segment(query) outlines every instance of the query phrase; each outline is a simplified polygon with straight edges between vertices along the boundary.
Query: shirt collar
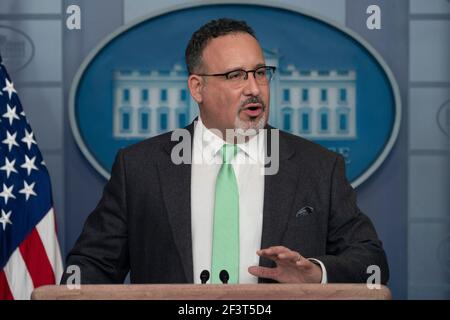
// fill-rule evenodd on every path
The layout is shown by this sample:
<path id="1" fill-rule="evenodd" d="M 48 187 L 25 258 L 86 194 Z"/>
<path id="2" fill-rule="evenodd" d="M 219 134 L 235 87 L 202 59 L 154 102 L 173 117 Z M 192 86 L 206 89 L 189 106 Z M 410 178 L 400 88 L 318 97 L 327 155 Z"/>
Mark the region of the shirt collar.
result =
<path id="1" fill-rule="evenodd" d="M 204 125 L 199 114 L 194 136 L 195 143 L 199 148 L 198 150 L 201 155 L 204 162 L 208 164 L 214 163 L 217 154 L 225 143 L 225 141 L 218 136 Z M 246 154 L 252 161 L 257 162 L 264 163 L 264 155 L 265 147 L 263 130 L 259 130 L 258 134 L 247 141 L 247 142 L 238 144 L 238 154 L 240 150 Z"/>
<path id="2" fill-rule="evenodd" d="M 210 163 L 214 162 L 214 159 L 216 155 L 221 149 L 225 142 L 219 137 L 205 126 L 199 115 L 198 119 L 197 128 L 199 131 L 201 142 L 202 150 L 201 150 L 203 158 L 206 162 L 206 163 Z"/>

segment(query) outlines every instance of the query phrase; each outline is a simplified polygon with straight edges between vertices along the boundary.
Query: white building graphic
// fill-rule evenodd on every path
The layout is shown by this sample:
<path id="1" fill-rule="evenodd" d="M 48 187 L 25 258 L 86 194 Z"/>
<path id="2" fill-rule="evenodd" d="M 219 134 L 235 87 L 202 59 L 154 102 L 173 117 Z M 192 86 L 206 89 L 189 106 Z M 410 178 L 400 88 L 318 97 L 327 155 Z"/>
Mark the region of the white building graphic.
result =
<path id="1" fill-rule="evenodd" d="M 289 65 L 284 69 L 279 68 L 279 52 L 265 50 L 266 64 L 276 66 L 277 70 L 271 84 L 270 119 L 269 123 L 283 130 L 311 139 L 353 139 L 357 138 L 356 125 L 356 73 L 352 70 L 297 70 L 294 65 Z M 126 139 L 145 138 L 186 126 L 198 115 L 198 107 L 190 95 L 187 86 L 188 73 L 180 64 L 176 64 L 170 71 L 115 71 L 113 79 L 114 108 L 113 119 L 113 137 L 120 139 Z"/>
<path id="2" fill-rule="evenodd" d="M 114 74 L 113 86 L 114 102 L 113 125 L 113 134 L 115 138 L 143 138 L 152 136 L 178 128 L 186 126 L 197 113 L 197 107 L 195 101 L 191 98 L 187 88 L 187 72 L 179 65 L 175 65 L 171 72 L 157 71 L 146 72 L 144 71 L 116 71 Z"/>

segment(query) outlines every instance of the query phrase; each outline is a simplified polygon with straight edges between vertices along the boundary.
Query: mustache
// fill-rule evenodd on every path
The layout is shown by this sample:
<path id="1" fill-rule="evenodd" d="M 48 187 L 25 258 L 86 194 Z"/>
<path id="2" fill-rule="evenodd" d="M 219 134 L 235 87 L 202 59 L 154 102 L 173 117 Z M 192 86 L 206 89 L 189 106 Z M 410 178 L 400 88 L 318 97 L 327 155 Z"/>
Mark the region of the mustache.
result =
<path id="1" fill-rule="evenodd" d="M 254 104 L 256 103 L 261 104 L 263 110 L 265 110 L 266 106 L 262 99 L 258 96 L 253 96 L 249 98 L 241 103 L 240 108 L 241 109 L 245 108 L 246 105 L 250 104 Z"/>

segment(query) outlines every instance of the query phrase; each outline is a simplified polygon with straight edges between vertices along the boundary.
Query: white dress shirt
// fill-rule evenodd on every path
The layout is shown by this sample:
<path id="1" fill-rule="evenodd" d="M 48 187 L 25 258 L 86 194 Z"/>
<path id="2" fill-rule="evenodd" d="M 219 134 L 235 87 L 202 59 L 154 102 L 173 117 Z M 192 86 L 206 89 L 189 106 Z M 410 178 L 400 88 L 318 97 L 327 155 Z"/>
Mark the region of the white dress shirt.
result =
<path id="1" fill-rule="evenodd" d="M 211 271 L 211 266 L 215 189 L 216 179 L 222 163 L 220 150 L 225 142 L 210 130 L 206 128 L 199 117 L 194 130 L 191 183 L 191 215 L 194 283 L 201 283 L 200 275 L 203 270 Z M 236 176 L 239 193 L 239 241 L 240 245 L 239 270 L 239 283 L 257 283 L 258 279 L 248 272 L 248 266 L 259 265 L 259 257 L 255 252 L 261 248 L 262 225 L 263 219 L 264 185 L 264 157 L 265 153 L 263 132 L 261 132 L 244 143 L 238 145 L 238 152 L 231 162 Z M 326 283 L 326 270 L 321 262 L 317 261 L 323 269 L 322 283 Z"/>

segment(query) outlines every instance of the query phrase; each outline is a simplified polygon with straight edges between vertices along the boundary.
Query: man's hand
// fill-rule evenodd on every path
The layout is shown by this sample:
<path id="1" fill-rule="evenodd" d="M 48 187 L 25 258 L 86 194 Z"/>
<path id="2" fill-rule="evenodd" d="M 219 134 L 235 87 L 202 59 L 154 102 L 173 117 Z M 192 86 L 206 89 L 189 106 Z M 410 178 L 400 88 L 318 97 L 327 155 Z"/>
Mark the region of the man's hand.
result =
<path id="1" fill-rule="evenodd" d="M 249 273 L 257 277 L 272 279 L 281 283 L 320 283 L 322 278 L 322 271 L 320 267 L 302 256 L 297 252 L 282 246 L 274 246 L 266 249 L 258 250 L 257 254 L 262 257 L 275 261 L 277 266 L 275 268 L 271 268 L 256 266 L 252 266 L 248 268 Z"/>

